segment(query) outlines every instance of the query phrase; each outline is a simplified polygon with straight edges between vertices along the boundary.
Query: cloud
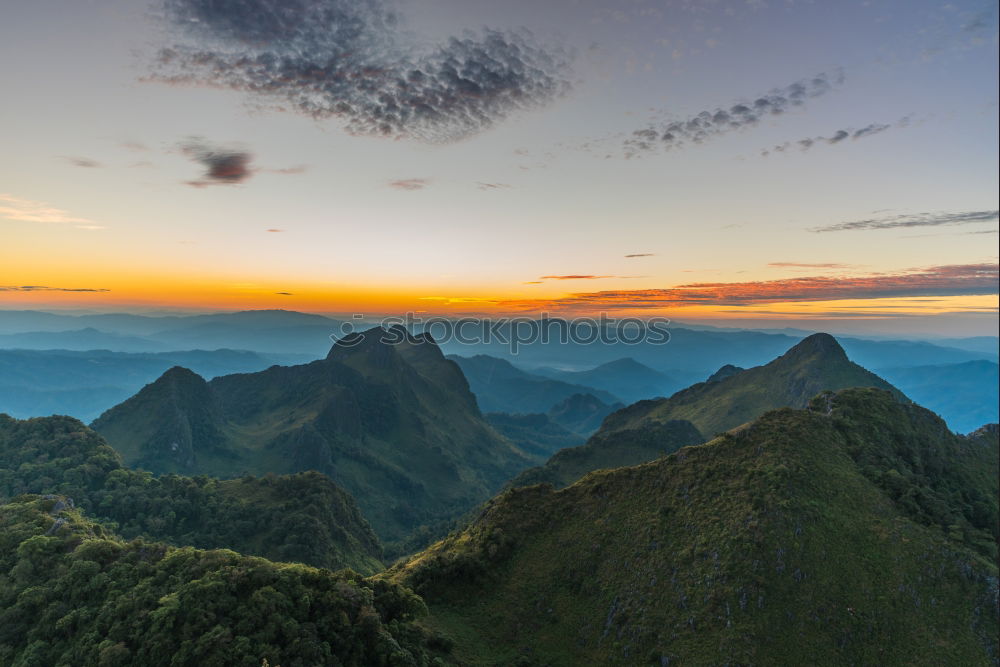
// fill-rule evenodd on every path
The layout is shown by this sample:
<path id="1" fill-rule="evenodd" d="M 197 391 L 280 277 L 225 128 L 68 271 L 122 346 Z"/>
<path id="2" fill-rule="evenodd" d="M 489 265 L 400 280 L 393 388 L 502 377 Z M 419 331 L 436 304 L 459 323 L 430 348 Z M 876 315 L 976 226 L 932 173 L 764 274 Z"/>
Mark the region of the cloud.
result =
<path id="1" fill-rule="evenodd" d="M 847 268 L 851 265 L 835 263 L 806 263 L 784 262 L 773 262 L 768 264 L 769 267 L 786 268 L 815 268 L 838 269 Z"/>
<path id="2" fill-rule="evenodd" d="M 264 231 L 271 233 L 280 233 L 285 231 L 283 229 L 273 228 L 269 228 L 271 229 L 267 229 Z"/>
<path id="3" fill-rule="evenodd" d="M 413 178 L 409 179 L 404 179 L 389 181 L 388 186 L 399 190 L 410 191 L 420 190 L 426 187 L 430 183 L 429 179 L 421 178 Z"/>
<path id="4" fill-rule="evenodd" d="M 199 179 L 187 183 L 196 187 L 204 187 L 210 185 L 230 185 L 242 183 L 251 177 L 255 171 L 249 166 L 254 157 L 250 153 L 243 151 L 210 144 L 200 138 L 194 137 L 180 144 L 180 149 L 185 155 L 205 168 L 205 174 Z"/>
<path id="5" fill-rule="evenodd" d="M 547 276 L 541 276 L 540 280 L 588 280 L 597 279 L 612 278 L 616 276 L 604 275 L 551 275 Z"/>
<path id="6" fill-rule="evenodd" d="M 627 254 L 623 256 L 626 258 L 638 258 L 655 256 L 655 253 L 635 253 L 633 254 Z"/>
<path id="7" fill-rule="evenodd" d="M 859 129 L 850 128 L 837 130 L 829 136 L 821 136 L 786 142 L 776 145 L 769 149 L 761 149 L 761 155 L 765 157 L 773 153 L 781 153 L 796 147 L 802 151 L 806 151 L 816 145 L 835 145 L 848 140 L 856 140 L 882 133 L 894 127 L 899 128 L 907 127 L 910 123 L 910 117 L 906 116 L 893 124 L 872 123 Z"/>
<path id="8" fill-rule="evenodd" d="M 477 187 L 481 190 L 486 190 L 509 189 L 513 187 L 508 184 L 504 183 L 477 182 Z"/>
<path id="9" fill-rule="evenodd" d="M 85 218 L 73 216 L 64 210 L 52 207 L 47 204 L 19 198 L 6 194 L 0 194 L 0 216 L 13 220 L 25 222 L 77 224 L 77 228 L 91 230 L 104 228 Z"/>
<path id="10" fill-rule="evenodd" d="M 775 89 L 754 99 L 735 103 L 726 108 L 706 109 L 685 119 L 655 124 L 633 132 L 624 142 L 627 156 L 656 150 L 671 151 L 702 144 L 715 137 L 758 125 L 765 118 L 778 115 L 805 105 L 808 100 L 825 94 L 844 80 L 840 70 L 830 73 L 821 73 L 811 78 L 798 81 L 783 88 Z"/>
<path id="11" fill-rule="evenodd" d="M 435 142 L 455 140 L 486 129 L 514 113 L 543 105 L 567 91 L 568 56 L 539 46 L 529 32 L 490 30 L 453 37 L 436 47 L 421 50 L 411 39 L 400 15 L 381 0 L 163 0 L 165 14 L 181 43 L 160 50 L 150 79 L 177 84 L 209 84 L 244 92 L 263 105 L 319 118 L 337 118 L 351 134 L 409 138 Z"/>
<path id="12" fill-rule="evenodd" d="M 27 292 L 88 292 L 92 293 L 103 292 L 109 292 L 112 290 L 100 288 L 67 288 L 44 286 L 39 286 L 29 285 L 27 286 L 0 286 L 0 291 Z"/>
<path id="13" fill-rule="evenodd" d="M 275 295 L 288 296 L 292 296 L 295 294 L 288 292 L 276 292 Z"/>
<path id="14" fill-rule="evenodd" d="M 84 168 L 97 168 L 103 166 L 98 162 L 90 158 L 75 156 L 58 156 L 73 166 Z"/>
<path id="15" fill-rule="evenodd" d="M 696 305 L 719 306 L 743 306 L 793 302 L 926 296 L 996 295 L 1000 286 L 1000 273 L 996 264 L 967 264 L 913 269 L 896 273 L 873 273 L 855 276 L 819 276 L 788 278 L 775 280 L 728 283 L 689 283 L 667 288 L 659 288 L 578 293 L 551 300 L 503 302 L 506 306 L 523 309 L 658 309 Z"/>
<path id="16" fill-rule="evenodd" d="M 993 222 L 998 221 L 999 210 L 941 213 L 925 213 L 906 214 L 845 222 L 812 228 L 810 231 L 818 233 L 828 232 L 866 230 L 946 226 Z"/>

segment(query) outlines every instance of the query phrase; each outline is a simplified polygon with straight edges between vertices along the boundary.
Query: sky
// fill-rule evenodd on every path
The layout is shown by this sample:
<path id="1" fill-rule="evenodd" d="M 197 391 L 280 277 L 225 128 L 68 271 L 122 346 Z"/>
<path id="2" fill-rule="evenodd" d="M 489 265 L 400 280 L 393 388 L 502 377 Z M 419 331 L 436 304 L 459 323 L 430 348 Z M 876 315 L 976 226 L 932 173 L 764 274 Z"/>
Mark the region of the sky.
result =
<path id="1" fill-rule="evenodd" d="M 39 0 L 5 7 L 0 33 L 0 294 L 0 308 L 190 311 L 278 308 L 335 314 L 421 312 L 459 315 L 620 313 L 709 322 L 837 323 L 843 329 L 995 336 L 998 300 L 998 3 L 912 0 L 549 0 L 413 0 L 405 4 L 370 0 Z"/>

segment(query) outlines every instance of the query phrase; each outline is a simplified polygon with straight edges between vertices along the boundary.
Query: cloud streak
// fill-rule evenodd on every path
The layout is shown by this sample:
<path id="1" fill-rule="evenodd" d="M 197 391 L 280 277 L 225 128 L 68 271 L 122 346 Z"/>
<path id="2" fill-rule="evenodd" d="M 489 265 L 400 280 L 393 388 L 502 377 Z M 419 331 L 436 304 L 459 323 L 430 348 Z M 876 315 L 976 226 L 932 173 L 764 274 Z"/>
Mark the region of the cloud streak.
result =
<path id="1" fill-rule="evenodd" d="M 847 141 L 853 141 L 879 134 L 895 127 L 900 128 L 907 127 L 910 122 L 909 117 L 905 117 L 893 124 L 872 123 L 859 129 L 848 128 L 837 130 L 829 136 L 820 136 L 802 139 L 792 142 L 786 142 L 776 145 L 769 149 L 762 149 L 761 154 L 764 158 L 774 153 L 782 153 L 796 148 L 802 151 L 806 151 L 817 145 L 835 145 Z"/>
<path id="2" fill-rule="evenodd" d="M 44 286 L 39 286 L 30 285 L 26 286 L 0 286 L 0 291 L 13 292 L 85 292 L 92 293 L 109 292 L 112 290 L 100 288 L 68 288 Z"/>
<path id="3" fill-rule="evenodd" d="M 429 179 L 421 178 L 411 178 L 409 179 L 402 179 L 390 181 L 388 182 L 388 186 L 394 189 L 406 191 L 414 191 L 423 189 L 428 186 L 430 182 Z"/>
<path id="4" fill-rule="evenodd" d="M 521 309 L 577 310 L 622 309 L 658 309 L 689 306 L 740 306 L 800 302 L 928 296 L 990 295 L 999 293 L 1000 277 L 996 264 L 941 265 L 895 273 L 877 273 L 853 276 L 820 276 L 788 278 L 768 281 L 699 283 L 683 284 L 668 288 L 605 291 L 571 294 L 565 297 L 549 300 L 504 302 L 505 306 Z"/>
<path id="5" fill-rule="evenodd" d="M 655 256 L 655 253 L 634 253 L 632 254 L 627 254 L 623 256 L 626 258 L 639 258 Z"/>
<path id="6" fill-rule="evenodd" d="M 839 71 L 829 73 L 821 73 L 811 78 L 801 80 L 784 87 L 772 90 L 751 100 L 740 101 L 729 106 L 706 109 L 687 118 L 656 124 L 634 131 L 624 142 L 626 156 L 657 151 L 672 151 L 699 145 L 719 136 L 759 125 L 763 120 L 804 106 L 809 100 L 826 94 L 843 81 L 843 74 Z"/>
<path id="7" fill-rule="evenodd" d="M 265 105 L 318 118 L 337 118 L 351 134 L 411 138 L 434 142 L 455 140 L 486 129 L 514 113 L 543 105 L 568 90 L 566 55 L 539 47 L 530 33 L 491 30 L 454 37 L 433 48 L 421 50 L 409 41 L 400 16 L 380 0 L 164 0 L 165 13 L 183 41 L 159 52 L 151 79 L 178 84 L 210 84 L 243 92 Z"/>
<path id="8" fill-rule="evenodd" d="M 895 229 L 904 228 L 949 226 L 982 223 L 997 222 L 1000 211 L 994 210 L 976 211 L 937 213 L 924 212 L 842 222 L 835 224 L 812 228 L 810 231 L 818 233 L 846 231 Z"/>

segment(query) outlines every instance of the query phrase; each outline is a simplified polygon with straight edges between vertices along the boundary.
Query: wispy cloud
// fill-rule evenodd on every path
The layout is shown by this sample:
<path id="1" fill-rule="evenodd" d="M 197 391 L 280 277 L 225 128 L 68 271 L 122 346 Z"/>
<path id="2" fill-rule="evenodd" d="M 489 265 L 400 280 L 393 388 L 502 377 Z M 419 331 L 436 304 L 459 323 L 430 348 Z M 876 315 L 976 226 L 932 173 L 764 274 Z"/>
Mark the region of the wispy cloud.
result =
<path id="1" fill-rule="evenodd" d="M 402 179 L 390 181 L 388 182 L 388 186 L 398 190 L 411 191 L 420 190 L 428 186 L 430 182 L 430 179 L 420 178 L 412 178 L 408 179 Z"/>
<path id="2" fill-rule="evenodd" d="M 893 124 L 872 123 L 859 129 L 849 128 L 837 130 L 829 136 L 821 136 L 805 138 L 791 142 L 786 142 L 776 145 L 769 149 L 763 149 L 760 154 L 765 157 L 775 153 L 782 153 L 792 149 L 797 149 L 803 152 L 817 145 L 835 145 L 847 141 L 852 141 L 876 135 L 886 131 L 894 127 L 899 128 L 907 127 L 910 123 L 910 117 L 905 117 Z"/>
<path id="3" fill-rule="evenodd" d="M 934 213 L 928 212 L 905 214 L 876 218 L 842 222 L 835 224 L 816 227 L 809 230 L 817 233 L 843 231 L 871 230 L 946 226 L 993 222 L 997 221 L 1000 211 L 994 210 L 978 211 Z"/>
<path id="4" fill-rule="evenodd" d="M 264 230 L 269 233 L 281 233 L 285 231 L 283 229 L 275 228 L 272 228 Z"/>
<path id="5" fill-rule="evenodd" d="M 0 291 L 15 292 L 105 292 L 109 292 L 112 290 L 100 288 L 69 288 L 29 285 L 27 286 L 0 286 Z"/>
<path id="6" fill-rule="evenodd" d="M 555 275 L 541 276 L 539 280 L 587 280 L 611 278 L 616 277 L 609 275 L 569 274 L 571 275 Z"/>
<path id="7" fill-rule="evenodd" d="M 86 157 L 74 156 L 58 156 L 73 166 L 84 168 L 97 168 L 103 166 L 97 161 Z"/>
<path id="8" fill-rule="evenodd" d="M 668 288 L 605 291 L 573 294 L 556 299 L 531 301 L 506 301 L 502 305 L 523 310 L 534 309 L 564 310 L 585 309 L 659 309 L 694 305 L 725 306 L 760 305 L 791 302 L 930 296 L 989 295 L 998 293 L 1000 278 L 997 264 L 970 264 L 929 267 L 893 273 L 872 273 L 863 275 L 799 277 L 765 281 L 683 284 Z"/>
<path id="9" fill-rule="evenodd" d="M 653 253 L 635 253 L 631 254 L 627 254 L 623 256 L 626 258 L 634 258 L 651 257 L 656 255 Z"/>
<path id="10" fill-rule="evenodd" d="M 401 16 L 383 0 L 248 0 L 222 3 L 214 0 L 163 0 L 166 15 L 183 42 L 159 51 L 152 79 L 178 84 L 207 83 L 245 92 L 261 103 L 319 118 L 339 118 L 350 133 L 442 141 L 453 140 L 485 129 L 513 113 L 545 104 L 568 89 L 566 55 L 538 46 L 531 33 L 490 30 L 451 38 L 436 48 L 420 52 L 410 41 Z"/>
<path id="11" fill-rule="evenodd" d="M 653 151 L 671 151 L 702 144 L 711 139 L 728 133 L 759 125 L 762 120 L 804 106 L 810 99 L 824 95 L 843 80 L 843 74 L 839 71 L 831 73 L 821 73 L 811 78 L 798 81 L 783 88 L 775 89 L 752 100 L 741 101 L 725 108 L 719 107 L 704 110 L 687 118 L 661 123 L 651 124 L 647 127 L 633 132 L 624 142 L 626 155 L 631 156 Z"/>
<path id="12" fill-rule="evenodd" d="M 509 189 L 513 187 L 508 184 L 504 183 L 482 182 L 477 182 L 477 187 L 481 190 L 490 190 Z"/>
<path id="13" fill-rule="evenodd" d="M 294 294 L 295 293 L 285 292 L 275 292 L 275 295 L 288 296 L 293 296 Z"/>
<path id="14" fill-rule="evenodd" d="M 12 220 L 26 222 L 68 224 L 74 224 L 79 228 L 89 230 L 103 229 L 104 227 L 88 219 L 71 215 L 67 211 L 53 207 L 45 203 L 18 198 L 8 194 L 0 194 L 0 216 Z"/>
<path id="15" fill-rule="evenodd" d="M 836 263 L 807 263 L 785 262 L 773 262 L 768 264 L 769 267 L 782 268 L 796 268 L 811 269 L 815 268 L 832 269 L 840 269 L 847 268 L 851 265 Z"/>
<path id="16" fill-rule="evenodd" d="M 196 187 L 204 187 L 210 185 L 232 185 L 244 182 L 251 177 L 254 171 L 250 166 L 254 155 L 242 150 L 214 145 L 198 137 L 193 137 L 180 144 L 181 151 L 192 160 L 204 167 L 205 171 L 202 177 L 196 180 L 188 181 L 189 185 Z"/>

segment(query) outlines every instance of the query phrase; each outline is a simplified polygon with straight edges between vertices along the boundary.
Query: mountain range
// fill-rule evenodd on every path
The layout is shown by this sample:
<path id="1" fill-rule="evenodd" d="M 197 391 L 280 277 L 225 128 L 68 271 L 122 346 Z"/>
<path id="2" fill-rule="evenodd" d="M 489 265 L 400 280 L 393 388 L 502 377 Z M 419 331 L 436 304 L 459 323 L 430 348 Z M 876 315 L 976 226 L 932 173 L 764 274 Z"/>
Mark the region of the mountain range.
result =
<path id="1" fill-rule="evenodd" d="M 382 540 L 401 540 L 419 526 L 454 518 L 487 498 L 516 473 L 538 461 L 501 436 L 483 418 L 459 366 L 445 358 L 428 335 L 413 336 L 400 326 L 387 330 L 378 327 L 340 339 L 323 360 L 296 366 L 276 366 L 260 372 L 222 376 L 207 382 L 187 369 L 174 368 L 124 402 L 103 414 L 92 424 L 122 456 L 126 464 L 159 473 L 209 474 L 225 478 L 247 473 L 288 473 L 312 469 L 326 473 L 353 495 Z"/>

